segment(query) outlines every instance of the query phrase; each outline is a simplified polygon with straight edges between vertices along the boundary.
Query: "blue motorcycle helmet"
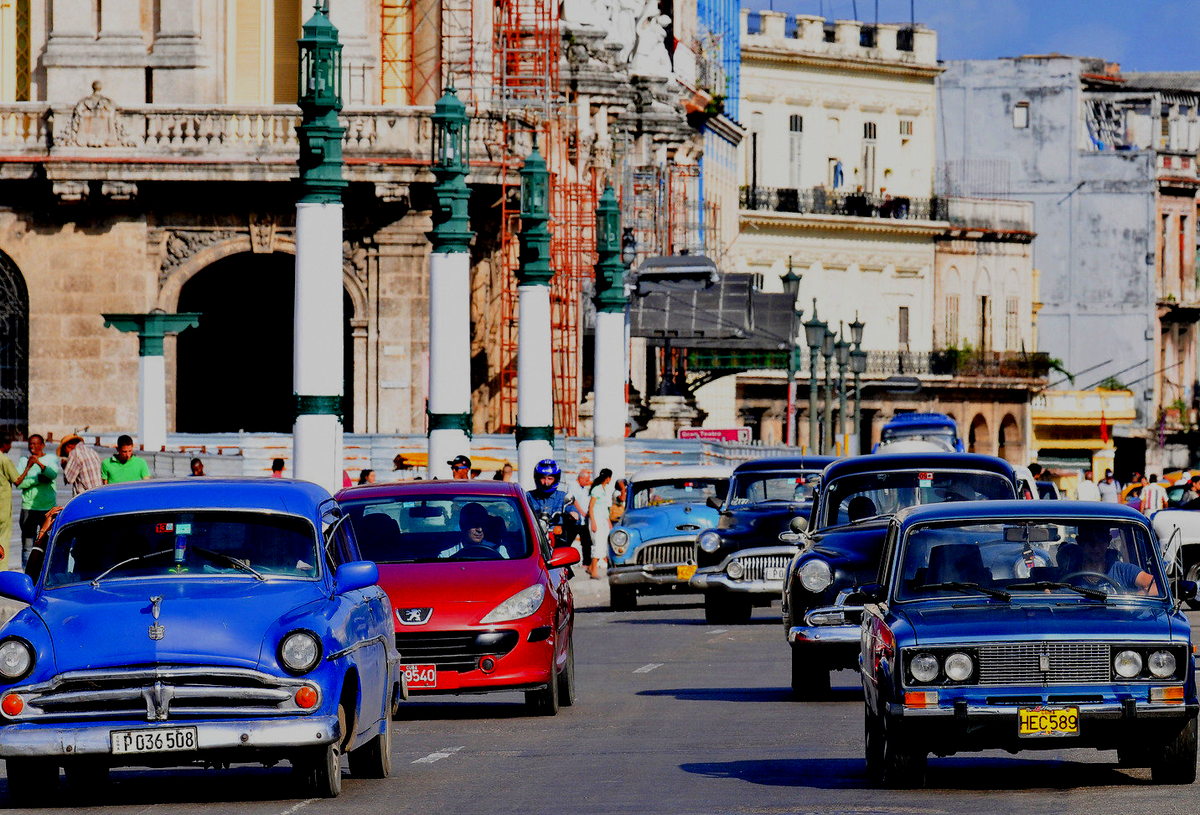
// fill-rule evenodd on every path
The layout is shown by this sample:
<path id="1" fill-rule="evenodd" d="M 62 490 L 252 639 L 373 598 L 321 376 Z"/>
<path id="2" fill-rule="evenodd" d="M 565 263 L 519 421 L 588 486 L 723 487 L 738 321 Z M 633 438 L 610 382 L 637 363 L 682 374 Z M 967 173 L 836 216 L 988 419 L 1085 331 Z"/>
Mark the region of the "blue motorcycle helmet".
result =
<path id="1" fill-rule="evenodd" d="M 538 479 L 544 476 L 549 476 L 554 479 L 553 483 L 549 488 L 550 491 L 556 489 L 561 479 L 561 469 L 555 460 L 551 459 L 545 459 L 538 462 L 534 469 L 534 476 L 536 489 L 543 489 Z"/>

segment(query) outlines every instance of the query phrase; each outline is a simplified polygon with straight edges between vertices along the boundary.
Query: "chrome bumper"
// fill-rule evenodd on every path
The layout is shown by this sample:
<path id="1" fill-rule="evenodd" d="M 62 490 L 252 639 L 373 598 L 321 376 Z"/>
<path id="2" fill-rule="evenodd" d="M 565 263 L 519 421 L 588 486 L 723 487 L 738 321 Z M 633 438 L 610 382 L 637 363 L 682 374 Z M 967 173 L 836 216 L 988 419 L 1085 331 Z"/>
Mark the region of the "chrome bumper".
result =
<path id="1" fill-rule="evenodd" d="M 824 644 L 859 644 L 861 640 L 861 623 L 846 623 L 846 612 L 855 612 L 861 615 L 862 606 L 835 605 L 810 609 L 804 615 L 804 624 L 790 628 L 786 637 L 789 643 Z"/>
<path id="2" fill-rule="evenodd" d="M 684 564 L 648 564 L 640 565 L 610 566 L 607 571 L 609 585 L 687 585 L 689 581 L 678 579 L 676 567 Z"/>
<path id="3" fill-rule="evenodd" d="M 1124 705 L 1118 702 L 1088 704 L 1069 704 L 1078 709 L 1081 718 L 1096 720 L 1130 718 L 1189 718 L 1197 715 L 1197 705 L 1138 702 L 1135 706 L 1135 714 L 1130 716 L 1125 713 Z M 986 719 L 992 721 L 1011 720 L 1015 726 L 1019 714 L 1017 705 L 994 706 L 990 705 L 966 705 L 966 719 Z M 910 707 L 897 703 L 890 703 L 887 707 L 890 715 L 906 718 L 953 718 L 962 716 L 952 707 L 922 708 Z"/>
<path id="4" fill-rule="evenodd" d="M 691 587 L 699 590 L 718 589 L 734 593 L 776 594 L 782 596 L 784 580 L 748 579 L 741 578 L 735 579 L 728 576 L 726 569 L 731 562 L 745 558 L 764 556 L 777 556 L 786 558 L 784 569 L 786 570 L 786 564 L 797 552 L 797 546 L 772 546 L 740 550 L 730 554 L 719 565 L 700 568 L 688 583 Z"/>
<path id="5" fill-rule="evenodd" d="M 213 722 L 180 720 L 150 725 L 140 722 L 112 722 L 88 724 L 60 725 L 37 723 L 0 725 L 0 758 L 41 756 L 54 757 L 82 755 L 111 755 L 110 733 L 120 730 L 136 730 L 149 731 L 193 726 L 197 728 L 198 748 L 193 751 L 139 754 L 121 754 L 113 757 L 119 763 L 137 764 L 139 757 L 179 756 L 181 765 L 207 751 L 231 749 L 246 750 L 274 750 L 327 744 L 341 737 L 336 715 L 301 719 L 232 721 Z"/>

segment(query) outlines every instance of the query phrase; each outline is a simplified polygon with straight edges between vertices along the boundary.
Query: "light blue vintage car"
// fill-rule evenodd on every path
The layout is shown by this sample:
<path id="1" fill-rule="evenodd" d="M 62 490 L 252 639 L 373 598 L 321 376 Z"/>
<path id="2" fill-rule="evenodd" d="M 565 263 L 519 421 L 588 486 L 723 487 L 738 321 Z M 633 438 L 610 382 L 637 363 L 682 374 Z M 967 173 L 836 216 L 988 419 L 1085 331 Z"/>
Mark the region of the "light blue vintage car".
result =
<path id="1" fill-rule="evenodd" d="M 688 582 L 695 571 L 694 545 L 697 534 L 716 525 L 720 516 L 719 510 L 709 505 L 710 499 L 718 506 L 724 501 L 732 471 L 731 467 L 694 465 L 651 468 L 637 472 L 631 479 L 626 511 L 620 523 L 609 534 L 609 564 L 610 602 L 614 611 L 635 608 L 638 594 L 672 591 L 689 591 Z"/>

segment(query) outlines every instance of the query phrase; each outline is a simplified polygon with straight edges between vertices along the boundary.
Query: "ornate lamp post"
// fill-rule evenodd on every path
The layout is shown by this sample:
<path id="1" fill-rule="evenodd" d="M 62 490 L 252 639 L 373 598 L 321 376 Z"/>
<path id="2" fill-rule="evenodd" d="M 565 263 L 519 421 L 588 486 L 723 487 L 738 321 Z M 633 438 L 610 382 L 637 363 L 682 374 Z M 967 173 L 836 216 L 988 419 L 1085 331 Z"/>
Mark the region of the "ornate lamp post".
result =
<path id="1" fill-rule="evenodd" d="M 862 349 L 862 341 L 865 324 L 858 318 L 858 314 L 856 311 L 855 320 L 850 323 L 851 339 L 855 349 L 850 352 L 850 367 L 854 377 L 854 400 L 855 406 L 853 431 L 860 449 L 862 448 L 861 431 L 861 412 L 860 408 L 861 394 L 860 376 L 866 371 L 867 361 L 867 352 Z"/>
<path id="2" fill-rule="evenodd" d="M 468 203 L 471 191 L 466 184 L 468 166 L 469 120 L 464 106 L 451 84 L 436 103 L 432 119 L 432 171 L 435 177 L 434 191 L 433 228 L 427 235 L 431 242 L 429 296 L 430 326 L 428 406 L 428 475 L 442 479 L 450 475 L 448 462 L 459 455 L 469 455 L 471 434 L 470 391 L 470 264 L 469 248 L 475 234 L 469 230 Z"/>
<path id="3" fill-rule="evenodd" d="M 844 443 L 846 435 L 847 390 L 846 373 L 850 354 L 851 344 L 844 340 L 844 324 L 840 321 L 839 328 L 839 337 L 835 345 L 835 354 L 839 372 L 838 383 L 839 408 L 838 421 L 838 443 Z M 846 455 L 849 451 L 843 450 L 841 454 Z"/>
<path id="4" fill-rule="evenodd" d="M 535 146 L 521 170 L 521 231 L 519 237 L 519 266 L 517 273 L 519 304 L 518 340 L 517 417 L 516 437 L 518 456 L 518 476 L 520 483 L 528 489 L 535 487 L 533 472 L 537 462 L 553 455 L 554 424 L 552 395 L 551 326 L 550 286 L 554 272 L 550 264 L 551 233 L 548 226 L 549 174 L 546 163 Z"/>
<path id="5" fill-rule="evenodd" d="M 813 298 L 813 311 L 812 318 L 804 323 L 806 343 L 810 351 L 809 394 L 809 450 L 811 455 L 817 455 L 820 451 L 820 440 L 818 422 L 818 356 L 822 349 L 827 326 L 825 322 L 818 319 L 816 304 L 816 298 Z"/>
<path id="6" fill-rule="evenodd" d="M 625 455 L 624 440 L 628 408 L 626 403 L 625 316 L 624 266 L 622 262 L 622 231 L 620 225 L 620 211 L 612 186 L 608 183 L 601 197 L 596 213 L 597 252 L 598 260 L 595 266 L 595 304 L 596 310 L 594 372 L 594 469 L 610 468 L 614 481 L 625 476 Z"/>
<path id="7" fill-rule="evenodd" d="M 342 177 L 342 139 L 344 130 L 337 122 L 341 108 L 341 49 L 336 28 L 330 23 L 326 0 L 304 25 L 299 44 L 300 70 L 299 182 L 300 192 L 296 214 L 294 386 L 293 472 L 297 478 L 315 482 L 334 492 L 341 485 L 343 408 L 343 337 L 339 305 L 342 301 L 342 249 L 343 231 L 342 192 L 347 183 Z"/>
<path id="8" fill-rule="evenodd" d="M 836 334 L 827 328 L 822 339 L 822 354 L 825 366 L 825 390 L 822 429 L 823 442 L 822 451 L 825 455 L 832 454 L 834 449 L 832 435 L 833 372 L 833 359 L 835 351 Z"/>
<path id="9" fill-rule="evenodd" d="M 802 275 L 793 271 L 792 259 L 789 255 L 787 272 L 781 277 L 784 293 L 789 296 L 792 312 L 789 324 L 788 359 L 788 374 L 786 426 L 786 443 L 790 446 L 795 446 L 797 441 L 796 418 L 796 376 L 798 364 L 798 350 L 797 343 L 798 325 L 802 310 L 798 310 L 795 306 L 799 291 Z"/>

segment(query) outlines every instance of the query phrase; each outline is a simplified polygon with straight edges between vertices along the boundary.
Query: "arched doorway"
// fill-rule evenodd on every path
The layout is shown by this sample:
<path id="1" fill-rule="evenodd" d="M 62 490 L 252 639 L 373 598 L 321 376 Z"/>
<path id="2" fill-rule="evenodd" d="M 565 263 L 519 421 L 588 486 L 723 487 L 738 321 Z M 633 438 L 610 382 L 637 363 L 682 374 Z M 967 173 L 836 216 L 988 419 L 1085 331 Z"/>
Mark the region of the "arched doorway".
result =
<path id="1" fill-rule="evenodd" d="M 286 253 L 262 254 L 243 253 L 218 260 L 187 281 L 180 291 L 178 310 L 201 312 L 200 326 L 183 331 L 177 339 L 176 424 L 177 432 L 292 432 L 293 423 L 294 256 Z M 349 319 L 354 311 L 348 294 L 343 292 L 342 312 L 339 316 L 343 334 L 343 366 L 346 431 L 353 415 L 353 344 Z"/>
<path id="2" fill-rule="evenodd" d="M 988 429 L 986 420 L 981 414 L 977 414 L 972 421 L 969 429 L 968 438 L 968 452 L 977 453 L 990 453 L 990 448 L 988 433 Z"/>
<path id="3" fill-rule="evenodd" d="M 28 290 L 22 275 L 13 261 L 0 251 L 0 432 L 22 437 L 28 433 L 28 394 L 29 306 Z"/>
<path id="4" fill-rule="evenodd" d="M 1001 423 L 998 433 L 998 455 L 1011 464 L 1020 464 L 1023 452 L 1020 427 L 1012 414 L 1006 414 Z"/>

